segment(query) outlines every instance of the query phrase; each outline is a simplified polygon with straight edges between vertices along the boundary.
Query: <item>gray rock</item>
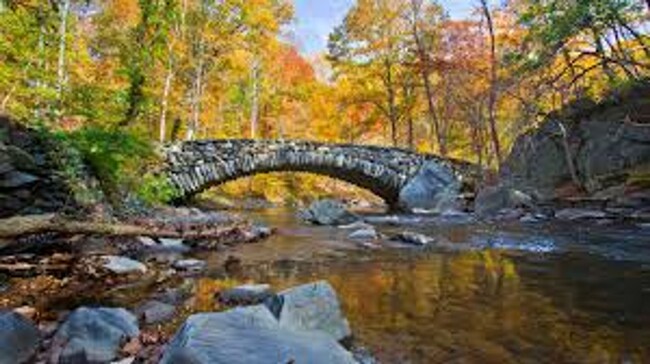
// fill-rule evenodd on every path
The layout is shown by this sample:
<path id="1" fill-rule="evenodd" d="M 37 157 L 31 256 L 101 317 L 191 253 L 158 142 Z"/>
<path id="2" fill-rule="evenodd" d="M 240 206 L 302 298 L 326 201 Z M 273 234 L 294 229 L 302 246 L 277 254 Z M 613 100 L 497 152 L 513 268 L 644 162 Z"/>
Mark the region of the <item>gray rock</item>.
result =
<path id="1" fill-rule="evenodd" d="M 340 225 L 349 224 L 359 219 L 355 215 L 347 211 L 345 205 L 338 201 L 330 199 L 325 199 L 323 200 L 315 201 L 307 208 L 300 211 L 299 217 L 308 222 L 320 225 Z"/>
<path id="2" fill-rule="evenodd" d="M 604 211 L 575 208 L 569 208 L 558 211 L 554 214 L 556 219 L 572 221 L 574 220 L 591 219 L 602 219 L 607 217 L 607 215 Z"/>
<path id="3" fill-rule="evenodd" d="M 184 248 L 183 241 L 182 239 L 162 238 L 159 239 L 160 244 L 164 247 L 173 248 Z"/>
<path id="4" fill-rule="evenodd" d="M 572 181 L 567 163 L 562 130 L 556 120 L 563 120 L 570 148 L 569 153 L 573 158 L 577 174 L 584 183 L 597 189 L 608 185 L 600 186 L 600 177 L 620 175 L 628 170 L 650 163 L 650 130 L 647 126 L 645 116 L 631 114 L 629 110 L 642 109 L 650 91 L 645 85 L 638 89 L 614 104 L 582 107 L 580 112 L 573 108 L 552 116 L 538 127 L 520 136 L 515 142 L 502 170 L 502 177 L 512 181 L 523 191 L 537 191 L 542 197 L 553 198 L 557 187 Z"/>
<path id="5" fill-rule="evenodd" d="M 169 344 L 162 359 L 161 364 L 189 363 L 194 364 L 241 364 L 269 363 L 352 364 L 356 363 L 351 354 L 345 350 L 331 337 L 320 332 L 294 331 L 281 327 L 266 307 L 262 305 L 237 308 L 219 313 L 204 313 L 190 316 Z"/>
<path id="6" fill-rule="evenodd" d="M 32 155 L 26 151 L 16 146 L 12 145 L 9 145 L 3 148 L 3 152 L 7 154 L 11 160 L 13 165 L 24 171 L 35 172 L 39 172 L 39 166 Z"/>
<path id="7" fill-rule="evenodd" d="M 339 225 L 338 228 L 346 230 L 353 230 L 364 229 L 373 228 L 373 226 L 363 221 L 359 220 L 354 222 L 350 224 L 343 225 Z"/>
<path id="8" fill-rule="evenodd" d="M 14 312 L 0 312 L 0 364 L 19 364 L 28 362 L 33 357 L 39 344 L 40 338 L 39 330 L 26 318 L 19 314 Z"/>
<path id="9" fill-rule="evenodd" d="M 423 209 L 435 212 L 442 212 L 449 209 L 453 209 L 457 207 L 460 194 L 461 183 L 456 176 L 451 168 L 439 163 L 427 162 L 420 169 L 416 176 L 409 181 L 401 190 L 399 196 L 399 205 L 406 210 Z"/>
<path id="10" fill-rule="evenodd" d="M 273 229 L 263 225 L 255 224 L 245 231 L 244 232 L 244 240 L 251 242 L 257 241 L 261 239 L 267 238 L 273 234 Z"/>
<path id="11" fill-rule="evenodd" d="M 207 263 L 205 261 L 194 259 L 185 259 L 174 262 L 173 267 L 180 270 L 193 272 L 202 271 L 207 267 Z"/>
<path id="12" fill-rule="evenodd" d="M 407 244 L 418 246 L 424 246 L 435 243 L 436 239 L 420 233 L 410 232 L 401 232 L 393 237 L 392 240 L 400 242 Z"/>
<path id="13" fill-rule="evenodd" d="M 31 184 L 39 180 L 39 178 L 31 174 L 26 173 L 18 171 L 10 171 L 10 172 L 3 174 L 0 179 L 0 188 L 16 188 L 26 186 Z"/>
<path id="14" fill-rule="evenodd" d="M 227 304 L 257 304 L 262 302 L 273 294 L 270 284 L 246 284 L 244 285 L 238 286 L 224 291 L 219 294 L 220 301 Z"/>
<path id="15" fill-rule="evenodd" d="M 139 307 L 135 310 L 135 314 L 146 324 L 154 324 L 166 321 L 170 319 L 174 316 L 176 310 L 175 306 L 155 300 L 151 300 Z"/>
<path id="16" fill-rule="evenodd" d="M 2 157 L 0 157 L 0 175 L 4 174 L 11 171 L 15 170 L 14 166 L 9 162 L 2 159 Z"/>
<path id="17" fill-rule="evenodd" d="M 371 227 L 372 228 L 366 228 L 357 230 L 348 235 L 348 238 L 352 239 L 365 240 L 375 240 L 379 238 L 379 235 L 375 229 Z"/>
<path id="18" fill-rule="evenodd" d="M 160 244 L 155 247 L 162 251 L 171 252 L 177 252 L 182 253 L 190 251 L 191 249 L 189 246 L 185 245 L 183 239 L 161 238 L 159 240 Z"/>
<path id="19" fill-rule="evenodd" d="M 519 219 L 520 222 L 527 223 L 536 223 L 544 220 L 544 217 L 537 215 L 538 214 L 527 213 Z"/>
<path id="20" fill-rule="evenodd" d="M 63 363 L 107 363 L 117 358 L 120 348 L 126 341 L 139 335 L 139 330 L 136 317 L 125 309 L 119 308 L 95 308 L 81 307 L 72 312 L 58 330 L 53 339 L 53 347 L 55 351 L 54 362 Z"/>
<path id="21" fill-rule="evenodd" d="M 532 197 L 512 187 L 505 185 L 498 185 L 483 188 L 478 194 L 475 201 L 474 210 L 479 216 L 486 217 L 490 215 L 495 214 L 504 209 L 514 209 L 524 207 L 530 208 L 534 206 L 534 203 Z"/>
<path id="22" fill-rule="evenodd" d="M 142 244 L 147 247 L 152 247 L 157 245 L 157 243 L 153 238 L 144 236 L 140 236 L 139 238 L 138 236 L 138 241 Z"/>
<path id="23" fill-rule="evenodd" d="M 103 258 L 105 263 L 103 265 L 104 268 L 114 273 L 118 274 L 141 273 L 146 273 L 147 269 L 143 263 L 133 260 L 129 258 L 118 256 L 105 256 L 101 258 Z"/>
<path id="24" fill-rule="evenodd" d="M 325 281 L 320 281 L 313 283 L 298 286 L 279 293 L 266 300 L 265 304 L 278 319 L 280 326 L 289 330 L 306 331 L 318 331 L 329 334 L 333 338 L 340 341 L 350 336 L 350 330 L 348 322 L 342 314 L 339 302 L 336 293 L 329 283 Z"/>

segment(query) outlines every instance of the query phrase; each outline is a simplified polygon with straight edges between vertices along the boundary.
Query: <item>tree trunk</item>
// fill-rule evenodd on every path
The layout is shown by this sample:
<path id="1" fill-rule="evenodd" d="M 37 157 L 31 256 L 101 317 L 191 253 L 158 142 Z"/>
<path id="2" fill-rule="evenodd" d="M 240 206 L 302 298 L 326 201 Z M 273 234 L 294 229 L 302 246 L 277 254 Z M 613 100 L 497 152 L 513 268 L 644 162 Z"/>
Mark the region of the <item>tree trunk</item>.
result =
<path id="1" fill-rule="evenodd" d="M 557 120 L 556 122 L 560 131 L 565 156 L 565 160 L 572 180 L 575 185 L 581 190 L 583 186 L 578 176 L 577 172 L 571 151 L 568 138 L 568 134 L 565 126 L 561 121 Z"/>
<path id="2" fill-rule="evenodd" d="M 194 80 L 191 105 L 191 114 L 187 131 L 186 140 L 193 140 L 196 136 L 199 126 L 199 121 L 201 110 L 201 103 L 203 91 L 203 77 L 205 60 L 204 59 L 204 49 L 205 45 L 204 40 L 200 39 L 199 42 L 198 62 L 195 68 Z"/>
<path id="3" fill-rule="evenodd" d="M 162 144 L 165 142 L 166 132 L 166 122 L 168 106 L 168 101 L 174 75 L 173 64 L 172 56 L 170 55 L 168 66 L 168 71 L 165 80 L 162 98 L 161 103 L 161 113 L 159 127 L 159 140 Z"/>
<path id="4" fill-rule="evenodd" d="M 429 76 L 431 73 L 429 58 L 428 54 L 430 53 L 420 36 L 420 30 L 418 26 L 418 20 L 422 4 L 421 0 L 411 0 L 412 22 L 412 33 L 416 46 L 418 56 L 420 63 L 420 73 L 424 87 L 427 103 L 428 113 L 434 132 L 438 146 L 439 154 L 443 157 L 447 155 L 446 141 L 441 129 L 440 124 L 435 107 L 435 97 Z"/>
<path id="5" fill-rule="evenodd" d="M 492 17 L 486 0 L 481 0 L 482 9 L 486 18 L 489 33 L 490 45 L 490 84 L 489 89 L 488 112 L 490 131 L 495 156 L 497 160 L 497 168 L 501 169 L 502 159 L 501 150 L 498 132 L 497 130 L 495 110 L 497 97 L 497 70 L 496 47 L 496 41 Z"/>
<path id="6" fill-rule="evenodd" d="M 392 66 L 391 62 L 386 59 L 384 63 L 386 68 L 385 81 L 384 80 L 387 93 L 388 111 L 388 116 L 390 124 L 392 145 L 395 147 L 398 145 L 397 136 L 397 122 L 398 114 L 397 116 L 396 98 L 393 81 Z"/>
<path id="7" fill-rule="evenodd" d="M 67 23 L 70 10 L 71 0 L 63 0 L 62 7 L 59 8 L 60 14 L 59 39 L 59 49 L 57 71 L 57 100 L 59 108 L 61 108 L 63 92 L 66 81 L 66 63 L 67 33 Z"/>
<path id="8" fill-rule="evenodd" d="M 139 236 L 181 238 L 217 238 L 226 236 L 229 232 L 233 233 L 247 227 L 247 223 L 233 222 L 225 226 L 207 227 L 200 227 L 182 232 L 177 229 L 141 226 L 121 223 L 108 223 L 72 220 L 66 219 L 53 214 L 43 215 L 19 216 L 0 220 L 0 248 L 11 245 L 13 240 L 19 237 L 50 232 L 75 235 L 80 234 L 90 234 L 124 236 Z"/>
<path id="9" fill-rule="evenodd" d="M 250 136 L 252 140 L 256 139 L 257 135 L 259 119 L 259 92 L 260 62 L 256 55 L 256 57 L 253 61 L 251 77 L 252 77 L 251 100 L 250 128 Z"/>

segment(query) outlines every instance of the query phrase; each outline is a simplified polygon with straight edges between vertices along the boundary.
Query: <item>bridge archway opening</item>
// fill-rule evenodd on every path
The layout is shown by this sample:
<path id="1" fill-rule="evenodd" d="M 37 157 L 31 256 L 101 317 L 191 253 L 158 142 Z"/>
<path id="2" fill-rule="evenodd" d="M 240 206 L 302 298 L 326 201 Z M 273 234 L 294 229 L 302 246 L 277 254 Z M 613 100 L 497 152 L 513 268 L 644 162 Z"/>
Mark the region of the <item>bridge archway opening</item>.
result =
<path id="1" fill-rule="evenodd" d="M 357 185 L 335 177 L 314 173 L 295 171 L 284 171 L 280 172 L 271 172 L 257 173 L 233 179 L 223 183 L 211 185 L 194 197 L 201 200 L 241 203 L 247 201 L 267 201 L 275 205 L 294 206 L 306 205 L 311 201 L 323 198 L 332 198 L 340 200 L 360 209 L 388 209 L 388 204 L 384 199 L 371 191 Z"/>

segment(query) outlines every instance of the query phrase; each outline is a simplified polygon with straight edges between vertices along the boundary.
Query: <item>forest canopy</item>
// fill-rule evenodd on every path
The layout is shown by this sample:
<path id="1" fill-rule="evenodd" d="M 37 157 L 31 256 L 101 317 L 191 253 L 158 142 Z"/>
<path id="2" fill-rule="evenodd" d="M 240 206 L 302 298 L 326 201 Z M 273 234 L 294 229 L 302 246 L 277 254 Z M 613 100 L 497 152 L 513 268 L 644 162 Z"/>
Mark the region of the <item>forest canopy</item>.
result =
<path id="1" fill-rule="evenodd" d="M 292 2 L 283 0 L 0 0 L 0 111 L 24 123 L 66 133 L 88 127 L 126 133 L 151 142 L 213 138 L 278 138 L 389 145 L 464 159 L 497 169 L 516 137 L 568 103 L 581 98 L 598 100 L 612 90 L 645 80 L 650 70 L 650 41 L 647 35 L 649 4 L 639 0 L 515 0 L 503 2 L 473 1 L 474 10 L 467 19 L 453 19 L 441 4 L 432 0 L 358 0 L 330 35 L 327 51 L 317 55 L 302 55 L 290 34 L 295 17 Z M 302 184 L 317 183 L 304 176 L 272 179 L 262 177 L 248 187 L 263 193 L 270 186 L 295 184 L 294 178 L 303 178 Z"/>

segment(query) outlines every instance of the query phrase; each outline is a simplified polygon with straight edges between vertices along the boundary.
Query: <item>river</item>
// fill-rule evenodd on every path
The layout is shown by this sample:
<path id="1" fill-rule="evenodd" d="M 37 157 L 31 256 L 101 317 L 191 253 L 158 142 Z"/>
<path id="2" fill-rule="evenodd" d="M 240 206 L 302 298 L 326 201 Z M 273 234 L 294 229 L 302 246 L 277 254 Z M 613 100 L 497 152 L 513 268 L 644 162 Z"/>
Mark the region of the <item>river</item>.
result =
<path id="1" fill-rule="evenodd" d="M 277 228 L 277 234 L 262 243 L 237 247 L 229 254 L 241 258 L 244 268 L 237 274 L 239 279 L 270 283 L 278 289 L 320 279 L 328 280 L 337 290 L 358 342 L 370 349 L 384 363 L 560 363 L 650 363 L 650 231 L 634 227 L 605 227 L 582 225 L 535 224 L 485 225 L 459 218 L 443 219 L 409 216 L 403 218 L 404 225 L 395 226 L 393 219 L 376 216 L 370 217 L 384 233 L 411 230 L 445 238 L 454 245 L 443 250 L 393 248 L 377 250 L 357 249 L 355 243 L 346 238 L 348 231 L 331 227 L 306 226 L 295 219 L 293 211 L 274 209 L 253 214 L 255 218 Z M 217 267 L 224 254 L 203 255 Z M 208 277 L 199 283 L 210 286 Z"/>
<path id="2" fill-rule="evenodd" d="M 66 280 L 53 281 L 45 276 L 20 280 L 0 297 L 6 300 L 18 299 L 19 305 L 31 304 L 55 317 L 59 311 L 73 309 L 85 303 L 135 308 L 154 293 L 170 287 L 190 286 L 193 295 L 177 318 L 167 323 L 165 330 L 171 335 L 190 313 L 223 309 L 214 298 L 215 293 L 224 288 L 246 282 L 269 283 L 277 290 L 319 280 L 328 280 L 337 291 L 357 344 L 367 348 L 383 363 L 650 363 L 650 229 L 644 227 L 552 222 L 538 223 L 480 223 L 467 216 L 432 217 L 412 215 L 397 217 L 368 212 L 363 216 L 386 236 L 404 231 L 420 232 L 436 238 L 438 242 L 429 248 L 410 247 L 381 239 L 376 249 L 348 238 L 351 231 L 335 227 L 312 226 L 299 221 L 292 210 L 275 208 L 241 214 L 277 229 L 275 234 L 261 242 L 237 245 L 217 251 L 187 254 L 207 262 L 208 269 L 198 276 L 168 275 L 168 265 L 162 262 L 149 278 L 121 283 L 112 279 L 84 280 L 79 288 L 58 289 Z M 45 293 L 33 295 L 38 284 L 47 287 Z M 99 239 L 100 248 L 107 244 Z"/>

